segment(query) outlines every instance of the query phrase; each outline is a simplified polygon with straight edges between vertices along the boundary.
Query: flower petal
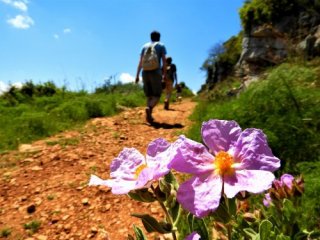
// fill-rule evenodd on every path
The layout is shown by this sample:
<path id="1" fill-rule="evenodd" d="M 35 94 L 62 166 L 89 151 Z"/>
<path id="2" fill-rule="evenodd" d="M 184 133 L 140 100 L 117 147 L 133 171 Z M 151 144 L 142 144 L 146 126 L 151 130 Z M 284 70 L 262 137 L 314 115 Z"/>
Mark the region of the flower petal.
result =
<path id="1" fill-rule="evenodd" d="M 113 194 L 126 194 L 130 192 L 132 190 L 136 189 L 136 181 L 130 181 L 122 179 L 110 179 L 108 183 L 108 185 L 113 189 L 111 190 Z"/>
<path id="2" fill-rule="evenodd" d="M 273 180 L 275 179 L 274 174 L 268 171 L 258 170 L 237 170 L 234 176 L 224 178 L 224 192 L 228 198 L 233 198 L 237 193 L 241 191 L 245 191 L 253 193 L 260 193 L 270 188 L 271 188 Z"/>
<path id="3" fill-rule="evenodd" d="M 225 151 L 227 152 L 230 148 L 237 140 L 241 132 L 241 128 L 239 126 L 235 121 L 219 120 L 210 120 L 207 122 L 203 122 L 201 130 L 203 141 L 213 153 L 214 155 L 221 151 Z"/>
<path id="4" fill-rule="evenodd" d="M 243 169 L 275 171 L 280 167 L 280 160 L 276 157 L 273 154 L 267 143 L 266 135 L 260 130 L 251 128 L 252 129 L 247 129 L 242 132 L 235 146 L 234 153 L 234 157 L 237 162 L 241 162 L 241 168 Z"/>
<path id="5" fill-rule="evenodd" d="M 128 180 L 132 180 L 135 179 L 135 172 L 138 166 L 145 163 L 145 158 L 139 151 L 134 148 L 124 148 L 120 153 L 117 158 L 115 158 L 112 162 L 110 166 L 110 170 L 111 172 L 110 174 L 111 178 L 120 178 Z"/>
<path id="6" fill-rule="evenodd" d="M 177 198 L 180 204 L 186 209 L 196 216 L 200 218 L 206 216 L 212 211 L 216 210 L 219 205 L 220 200 L 221 196 L 222 184 L 222 179 L 218 176 L 210 174 L 206 176 L 201 176 L 193 177 L 180 185 L 179 190 L 178 188 Z"/>
<path id="7" fill-rule="evenodd" d="M 151 142 L 148 146 L 147 151 L 147 155 L 153 157 L 157 155 L 159 153 L 163 152 L 169 148 L 170 147 L 170 143 L 164 139 L 163 138 L 159 138 Z"/>
<path id="8" fill-rule="evenodd" d="M 198 233 L 194 232 L 193 232 L 184 239 L 186 240 L 200 240 L 201 238 L 201 237 Z"/>
<path id="9" fill-rule="evenodd" d="M 135 189 L 138 189 L 148 187 L 149 183 L 150 183 L 154 180 L 157 180 L 158 178 L 154 176 L 158 174 L 157 173 L 158 169 L 152 168 L 144 168 L 139 175 L 135 185 Z"/>
<path id="10" fill-rule="evenodd" d="M 121 179 L 112 179 L 104 180 L 94 175 L 91 175 L 88 185 L 91 186 L 106 186 L 112 188 L 112 190 L 111 190 L 113 194 L 126 194 L 130 191 L 134 189 L 135 187 L 136 182 L 134 181 L 128 181 Z"/>
<path id="11" fill-rule="evenodd" d="M 266 193 L 264 198 L 263 201 L 264 206 L 269 207 L 270 207 L 271 203 L 272 205 L 272 200 L 270 194 L 271 193 Z"/>
<path id="12" fill-rule="evenodd" d="M 172 157 L 170 157 L 173 153 L 172 145 L 170 143 L 163 139 L 160 138 L 150 143 L 147 151 L 148 153 L 146 157 L 146 161 L 148 166 L 148 168 L 152 168 L 155 170 L 154 173 L 154 179 L 157 179 L 163 176 L 169 172 L 168 165 Z"/>
<path id="13" fill-rule="evenodd" d="M 168 166 L 169 169 L 174 169 L 178 171 L 187 173 L 196 174 L 201 174 L 205 172 L 209 172 L 213 171 L 213 163 L 214 157 L 209 153 L 204 145 L 187 138 L 183 136 L 179 136 L 181 137 L 173 144 L 173 148 L 176 148 L 171 151 L 175 153 L 171 157 L 172 159 Z"/>
<path id="14" fill-rule="evenodd" d="M 106 186 L 110 187 L 109 180 L 104 180 L 100 178 L 95 175 L 91 175 L 88 185 L 91 186 L 100 186 L 98 185 Z"/>
<path id="15" fill-rule="evenodd" d="M 292 189 L 293 185 L 294 177 L 292 175 L 288 174 L 283 174 L 280 179 L 281 183 L 290 189 Z"/>

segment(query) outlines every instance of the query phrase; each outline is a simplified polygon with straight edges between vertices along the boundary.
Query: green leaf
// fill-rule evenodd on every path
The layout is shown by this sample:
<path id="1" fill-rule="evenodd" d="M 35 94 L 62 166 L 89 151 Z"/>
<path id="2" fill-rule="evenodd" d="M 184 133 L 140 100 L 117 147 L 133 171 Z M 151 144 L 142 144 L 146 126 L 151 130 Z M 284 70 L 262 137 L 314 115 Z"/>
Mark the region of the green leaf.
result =
<path id="1" fill-rule="evenodd" d="M 134 225 L 133 226 L 136 238 L 136 240 L 147 240 L 147 239 L 144 234 L 142 230 L 138 227 Z"/>
<path id="2" fill-rule="evenodd" d="M 147 232 L 152 233 L 150 232 L 166 233 L 170 233 L 172 228 L 172 225 L 170 228 L 168 225 L 164 225 L 164 223 L 160 223 L 154 218 L 148 214 L 130 214 L 133 216 L 141 219 L 144 226 Z M 170 229 L 169 231 L 166 229 Z"/>
<path id="3" fill-rule="evenodd" d="M 231 198 L 233 199 L 228 199 L 229 214 L 232 216 L 235 216 L 237 211 L 236 198 Z"/>
<path id="4" fill-rule="evenodd" d="M 177 190 L 179 186 L 179 185 L 173 173 L 170 171 L 169 173 L 164 176 L 164 180 L 168 183 L 172 184 L 175 190 Z"/>
<path id="5" fill-rule="evenodd" d="M 252 228 L 246 228 L 242 230 L 252 239 L 252 240 L 257 239 L 259 238 L 259 234 L 255 232 Z"/>
<path id="6" fill-rule="evenodd" d="M 180 217 L 181 212 L 181 208 L 179 203 L 177 201 L 173 207 L 169 209 L 169 213 L 171 216 L 173 220 L 175 226 L 176 225 L 177 225 L 178 222 Z"/>
<path id="7" fill-rule="evenodd" d="M 292 239 L 288 236 L 286 236 L 281 233 L 281 234 L 276 236 L 276 240 L 289 240 Z"/>
<path id="8" fill-rule="evenodd" d="M 130 191 L 128 194 L 128 196 L 134 200 L 142 202 L 154 202 L 156 199 L 152 193 L 147 190 L 149 189 L 138 189 L 140 190 Z"/>
<path id="9" fill-rule="evenodd" d="M 263 220 L 260 224 L 259 228 L 259 232 L 260 238 L 262 240 L 268 240 L 271 234 L 273 225 L 269 220 Z"/>
<path id="10" fill-rule="evenodd" d="M 288 199 L 284 199 L 283 202 L 283 213 L 285 217 L 288 221 L 290 221 L 292 217 L 293 217 L 296 212 L 296 210 L 292 202 Z"/>
<path id="11" fill-rule="evenodd" d="M 222 223 L 227 224 L 231 219 L 231 217 L 228 211 L 228 206 L 227 208 L 226 204 L 224 200 L 222 200 L 217 209 L 211 214 L 215 219 L 216 220 Z"/>
<path id="12" fill-rule="evenodd" d="M 174 185 L 172 185 L 166 181 L 165 180 L 164 178 L 160 180 L 159 183 L 160 190 L 167 195 L 170 194 L 171 190 L 173 186 Z"/>
<path id="13" fill-rule="evenodd" d="M 209 239 L 209 234 L 208 229 L 205 223 L 204 219 L 197 218 L 191 214 L 188 214 L 188 220 L 190 232 L 197 232 L 201 237 L 201 239 Z"/>

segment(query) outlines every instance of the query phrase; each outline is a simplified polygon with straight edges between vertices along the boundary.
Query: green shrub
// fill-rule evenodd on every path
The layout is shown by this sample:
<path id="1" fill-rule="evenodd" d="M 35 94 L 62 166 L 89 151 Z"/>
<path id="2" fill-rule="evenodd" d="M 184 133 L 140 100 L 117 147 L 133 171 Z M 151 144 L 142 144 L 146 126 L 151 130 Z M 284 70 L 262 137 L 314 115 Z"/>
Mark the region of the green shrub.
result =
<path id="1" fill-rule="evenodd" d="M 72 100 L 70 101 L 64 102 L 59 106 L 51 111 L 50 113 L 54 118 L 58 118 L 63 119 L 69 121 L 84 121 L 88 119 L 89 118 L 87 110 L 85 106 L 85 101 L 77 100 Z"/>
<path id="2" fill-rule="evenodd" d="M 103 93 L 99 94 L 89 94 L 84 91 L 78 92 L 71 92 L 64 90 L 56 89 L 56 93 L 49 97 L 50 93 L 42 94 L 43 93 L 32 94 L 32 97 L 26 97 L 17 89 L 13 87 L 8 93 L 0 97 L 0 151 L 8 150 L 17 148 L 20 143 L 27 143 L 54 134 L 63 130 L 76 127 L 83 123 L 90 118 L 114 115 L 120 110 L 119 105 L 130 107 L 140 106 L 145 104 L 145 99 L 140 85 L 130 85 L 119 85 L 116 92 L 108 94 Z M 49 88 L 55 88 L 48 83 L 44 85 Z M 40 91 L 38 85 L 35 85 L 36 91 Z"/>

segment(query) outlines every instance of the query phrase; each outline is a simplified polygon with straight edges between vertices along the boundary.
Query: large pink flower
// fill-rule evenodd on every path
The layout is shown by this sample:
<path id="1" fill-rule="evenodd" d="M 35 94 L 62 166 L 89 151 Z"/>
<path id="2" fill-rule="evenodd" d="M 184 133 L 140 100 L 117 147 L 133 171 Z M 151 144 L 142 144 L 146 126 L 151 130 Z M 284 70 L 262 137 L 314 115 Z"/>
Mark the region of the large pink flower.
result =
<path id="1" fill-rule="evenodd" d="M 272 150 L 268 147 L 266 137 L 262 131 L 258 129 L 247 129 L 243 131 L 235 121 L 215 120 L 211 120 L 203 123 L 201 131 L 203 141 L 205 145 L 201 144 L 182 136 L 173 144 L 176 148 L 175 154 L 168 167 L 178 171 L 193 174 L 193 177 L 180 185 L 177 196 L 178 201 L 182 204 L 182 206 L 198 217 L 204 217 L 219 206 L 221 195 L 224 194 L 229 198 L 233 198 L 239 191 L 247 191 L 253 193 L 260 193 L 270 188 L 274 179 L 273 171 L 280 167 L 280 160 L 272 154 Z"/>
<path id="2" fill-rule="evenodd" d="M 132 190 L 146 188 L 151 184 L 153 180 L 156 180 L 168 173 L 170 171 L 167 166 L 170 158 L 170 150 L 169 152 L 170 144 L 166 140 L 159 138 L 149 144 L 146 157 L 143 156 L 139 151 L 134 148 L 124 148 L 117 157 L 112 162 L 110 166 L 110 175 L 111 179 L 103 180 L 96 176 L 92 175 L 89 182 L 89 186 L 104 185 L 112 188 L 112 193 L 117 194 L 126 194 Z"/>

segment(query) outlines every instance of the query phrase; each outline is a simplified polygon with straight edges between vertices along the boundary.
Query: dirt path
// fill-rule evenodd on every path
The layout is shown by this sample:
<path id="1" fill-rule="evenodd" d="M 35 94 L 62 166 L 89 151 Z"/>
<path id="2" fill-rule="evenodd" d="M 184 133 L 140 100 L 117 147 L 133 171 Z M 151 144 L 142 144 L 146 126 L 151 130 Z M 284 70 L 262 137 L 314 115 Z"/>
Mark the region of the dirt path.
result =
<path id="1" fill-rule="evenodd" d="M 0 235 L 5 233 L 4 229 L 10 229 L 11 233 L 9 237 L 0 239 L 59 240 L 93 239 L 98 240 L 125 240 L 128 233 L 132 233 L 132 224 L 142 227 L 140 220 L 130 216 L 132 212 L 149 213 L 161 220 L 162 214 L 160 208 L 156 203 L 148 204 L 132 201 L 126 196 L 113 195 L 108 188 L 87 187 L 89 176 L 93 173 L 105 179 L 109 178 L 109 164 L 119 153 L 125 147 L 133 147 L 144 153 L 149 142 L 159 137 L 163 137 L 169 141 L 173 141 L 191 125 L 188 118 L 196 104 L 189 100 L 185 100 L 180 103 L 172 104 L 171 109 L 166 112 L 161 104 L 154 110 L 155 126 L 150 126 L 144 122 L 144 108 L 129 109 L 114 117 L 93 119 L 81 131 L 65 132 L 54 137 L 28 145 L 21 146 L 20 151 L 11 152 L 0 156 Z M 38 221 L 42 222 L 35 235 L 25 229 L 24 224 L 29 223 L 29 228 L 35 228 Z M 154 235 L 149 235 L 150 239 L 156 239 Z"/>

